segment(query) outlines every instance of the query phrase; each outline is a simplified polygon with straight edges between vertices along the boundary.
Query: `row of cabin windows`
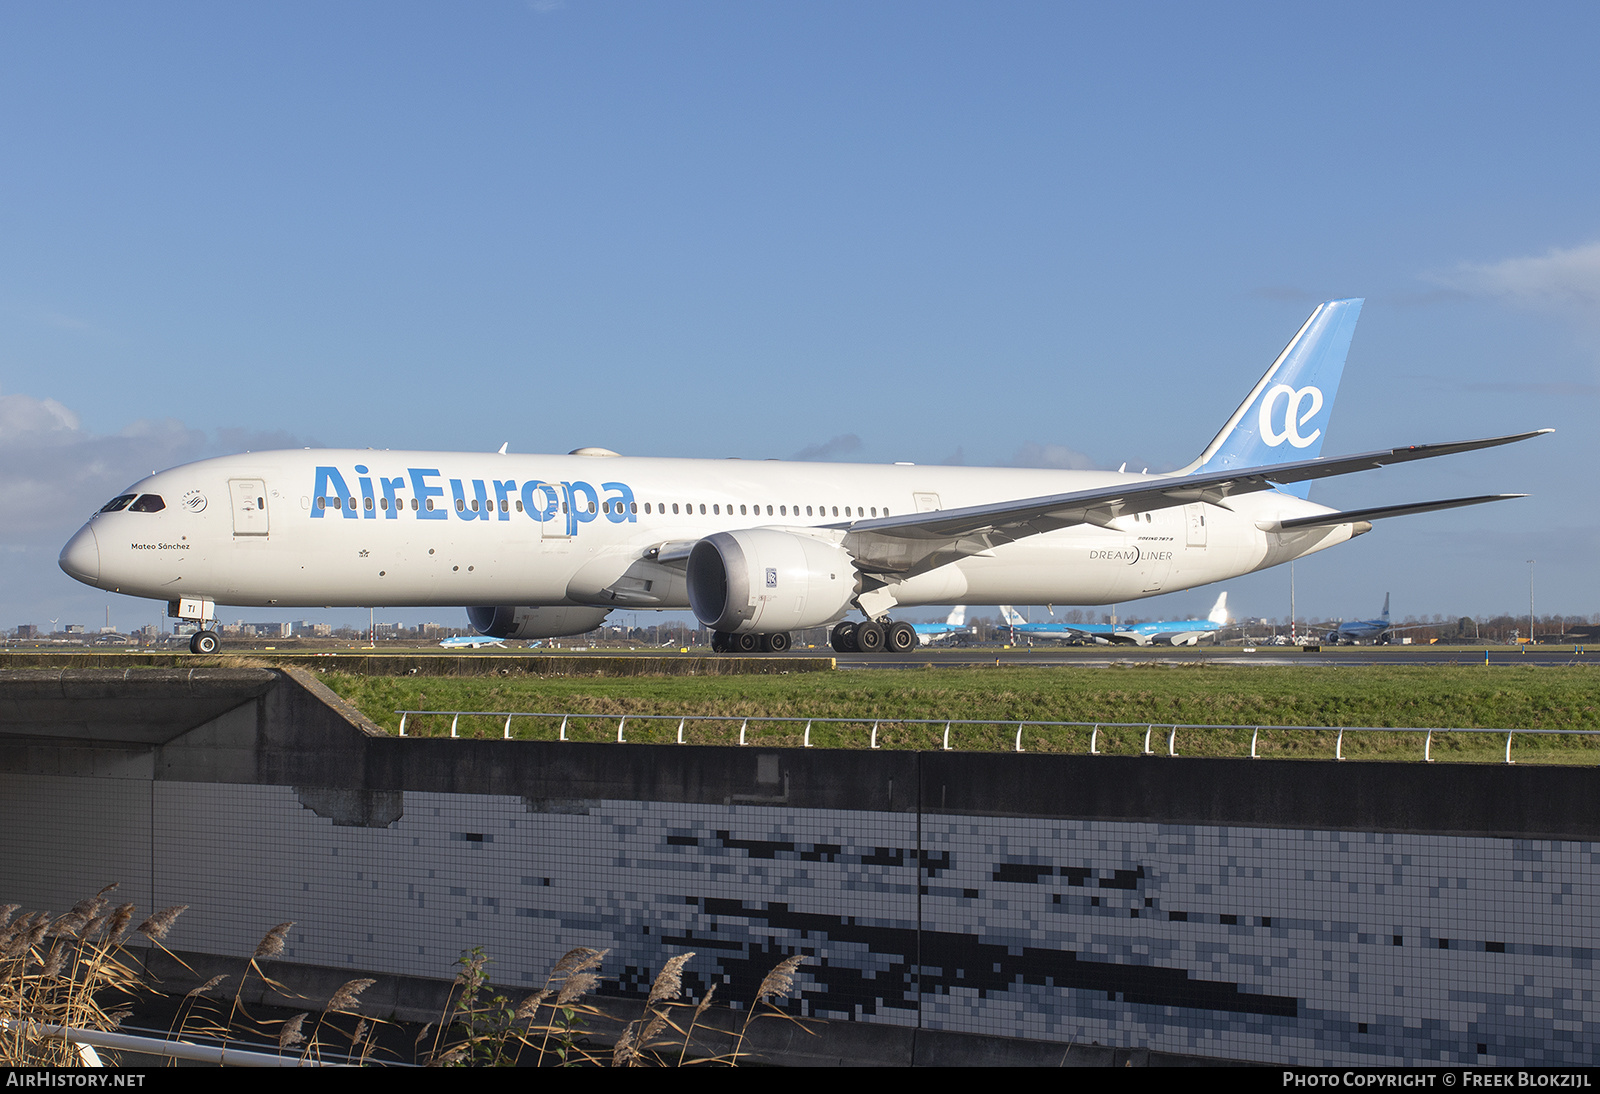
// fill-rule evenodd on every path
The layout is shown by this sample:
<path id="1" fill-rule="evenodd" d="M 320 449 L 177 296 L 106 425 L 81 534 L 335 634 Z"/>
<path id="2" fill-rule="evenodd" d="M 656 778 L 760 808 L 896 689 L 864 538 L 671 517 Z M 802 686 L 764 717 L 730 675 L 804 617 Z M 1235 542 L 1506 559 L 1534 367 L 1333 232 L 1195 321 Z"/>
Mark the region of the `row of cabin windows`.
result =
<path id="1" fill-rule="evenodd" d="M 841 516 L 841 506 L 804 506 L 804 516 L 830 516 Z M 868 508 L 859 506 L 853 507 L 843 506 L 843 516 L 860 519 L 868 516 Z M 762 505 L 747 506 L 741 503 L 738 507 L 738 516 L 763 516 Z M 765 505 L 765 516 L 789 516 L 791 507 L 784 505 L 773 506 Z M 722 505 L 713 502 L 710 506 L 710 515 L 721 515 Z M 694 503 L 685 503 L 682 510 L 685 514 L 693 514 L 696 507 Z M 667 503 L 656 503 L 656 511 L 664 516 L 667 512 Z M 705 516 L 709 510 L 705 503 L 698 503 L 698 513 Z M 679 503 L 671 503 L 671 513 L 675 515 L 680 513 Z M 801 516 L 801 506 L 792 506 L 792 516 Z M 652 511 L 652 503 L 646 502 L 643 509 L 648 516 Z M 879 515 L 878 507 L 871 507 L 870 515 L 874 517 Z M 727 515 L 734 515 L 734 506 L 730 503 L 727 507 Z M 887 517 L 890 511 L 884 507 L 882 515 Z"/>
<path id="2" fill-rule="evenodd" d="M 358 509 L 357 498 L 317 497 L 317 509 Z M 485 511 L 493 512 L 524 511 L 523 501 L 484 501 Z M 840 506 L 805 506 L 804 516 L 834 516 L 840 516 Z M 389 511 L 389 498 L 368 498 L 361 499 L 360 507 L 368 511 Z M 456 512 L 478 512 L 480 507 L 478 499 L 455 499 Z M 603 501 L 597 511 L 607 514 L 624 512 L 622 502 Z M 765 505 L 765 516 L 788 516 L 790 507 L 786 505 Z M 656 512 L 666 516 L 668 503 L 647 503 L 643 507 L 646 516 Z M 843 506 L 843 516 L 862 518 L 868 516 L 868 508 Z M 739 505 L 738 516 L 762 516 L 762 506 Z M 435 511 L 434 501 L 430 498 L 420 505 L 418 499 L 412 497 L 409 509 Z M 127 504 L 132 495 L 112 500 L 103 511 L 110 512 Z M 683 503 L 681 513 L 693 515 L 695 511 L 695 503 Z M 711 503 L 710 515 L 720 515 L 723 507 L 720 503 Z M 638 515 L 639 503 L 629 503 L 627 512 Z M 680 515 L 680 503 L 671 503 L 671 514 Z M 702 516 L 708 513 L 707 504 L 699 502 L 698 511 Z M 156 509 L 163 507 L 160 499 L 152 494 L 143 497 L 154 499 Z M 597 510 L 596 503 L 588 503 L 587 511 L 594 514 Z M 404 508 L 406 499 L 396 499 L 396 509 Z M 801 516 L 801 506 L 793 506 L 793 516 Z M 564 514 L 568 512 L 568 505 L 564 501 L 558 509 Z M 879 516 L 878 507 L 870 507 L 870 516 Z M 730 516 L 734 514 L 734 506 L 730 504 L 726 507 Z M 882 515 L 887 517 L 890 511 L 884 507 Z"/>

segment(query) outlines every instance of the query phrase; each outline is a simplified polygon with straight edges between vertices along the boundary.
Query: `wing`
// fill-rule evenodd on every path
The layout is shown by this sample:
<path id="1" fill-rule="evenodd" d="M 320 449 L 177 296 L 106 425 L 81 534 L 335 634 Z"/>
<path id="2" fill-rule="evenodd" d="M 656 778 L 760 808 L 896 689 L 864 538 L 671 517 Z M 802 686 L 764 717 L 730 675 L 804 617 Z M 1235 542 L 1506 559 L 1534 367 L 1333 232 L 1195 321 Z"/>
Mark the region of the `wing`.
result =
<path id="1" fill-rule="evenodd" d="M 1153 478 L 1081 491 L 895 517 L 876 518 L 828 526 L 846 531 L 843 544 L 863 571 L 903 578 L 1034 535 L 1084 523 L 1105 527 L 1120 516 L 1201 501 L 1225 507 L 1230 496 L 1269 490 L 1278 485 L 1307 481 L 1512 443 L 1552 431 L 1543 429 L 1499 437 L 1397 448 L 1332 459 L 1315 459 L 1249 469 Z M 1488 497 L 1395 508 L 1413 512 L 1498 498 Z M 1336 524 L 1367 518 L 1342 513 Z"/>
<path id="2" fill-rule="evenodd" d="M 1153 645 L 1176 645 L 1189 643 L 1216 634 L 1215 629 L 1208 628 L 1178 628 L 1159 632 L 1148 635 L 1146 644 Z"/>

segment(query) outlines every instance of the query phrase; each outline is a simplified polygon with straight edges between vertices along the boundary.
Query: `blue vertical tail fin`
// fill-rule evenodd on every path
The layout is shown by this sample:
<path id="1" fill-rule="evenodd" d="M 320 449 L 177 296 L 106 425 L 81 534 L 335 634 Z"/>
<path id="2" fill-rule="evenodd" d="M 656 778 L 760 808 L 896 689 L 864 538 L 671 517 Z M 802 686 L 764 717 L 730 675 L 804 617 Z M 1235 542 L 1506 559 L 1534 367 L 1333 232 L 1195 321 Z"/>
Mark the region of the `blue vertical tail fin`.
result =
<path id="1" fill-rule="evenodd" d="M 1200 456 L 1180 473 L 1208 472 L 1257 467 L 1318 457 L 1363 299 L 1327 301 L 1315 310 Z M 1278 487 L 1282 491 L 1304 499 L 1310 486 L 1309 481 Z"/>

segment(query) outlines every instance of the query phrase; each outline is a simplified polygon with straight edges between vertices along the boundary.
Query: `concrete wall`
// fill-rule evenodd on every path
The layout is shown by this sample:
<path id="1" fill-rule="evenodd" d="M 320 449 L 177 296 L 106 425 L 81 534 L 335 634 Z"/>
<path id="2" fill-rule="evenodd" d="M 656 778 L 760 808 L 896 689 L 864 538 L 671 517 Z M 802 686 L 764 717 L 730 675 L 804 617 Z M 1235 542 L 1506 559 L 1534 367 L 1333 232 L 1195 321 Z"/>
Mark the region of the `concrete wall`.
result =
<path id="1" fill-rule="evenodd" d="M 416 977 L 445 977 L 462 948 L 484 945 L 499 981 L 536 987 L 562 952 L 578 944 L 607 949 L 608 992 L 642 994 L 667 956 L 692 949 L 685 985 L 742 1001 L 778 959 L 804 953 L 796 1013 L 894 1031 L 1009 1037 L 1196 1057 L 1329 1064 L 1398 1062 L 1563 1063 L 1592 1061 L 1600 1034 L 1593 982 L 1600 827 L 1592 769 L 423 740 L 388 738 L 298 670 L 291 675 L 173 680 L 166 686 L 210 696 L 185 725 L 146 683 L 147 723 L 124 708 L 116 740 L 0 734 L 0 821 L 14 838 L 0 843 L 0 900 L 57 909 L 115 879 L 143 906 L 190 903 L 173 944 L 211 954 L 246 954 L 272 923 L 294 918 L 288 960 Z M 61 724 L 88 725 L 86 702 L 105 702 L 104 681 L 58 681 Z M 23 693 L 0 678 L 0 713 Z M 231 686 L 239 703 L 217 714 L 215 698 Z"/>

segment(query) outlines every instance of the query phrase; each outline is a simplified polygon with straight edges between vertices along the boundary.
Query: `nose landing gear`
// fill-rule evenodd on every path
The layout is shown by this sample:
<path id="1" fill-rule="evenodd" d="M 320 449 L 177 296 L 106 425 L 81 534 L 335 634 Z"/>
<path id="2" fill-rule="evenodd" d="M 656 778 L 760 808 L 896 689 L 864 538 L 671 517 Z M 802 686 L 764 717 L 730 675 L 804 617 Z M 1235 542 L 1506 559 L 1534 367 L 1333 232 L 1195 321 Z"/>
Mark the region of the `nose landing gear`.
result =
<path id="1" fill-rule="evenodd" d="M 208 630 L 203 630 L 195 633 L 191 638 L 190 645 L 191 652 L 197 654 L 213 654 L 217 652 L 220 646 L 220 639 L 216 632 Z"/>

